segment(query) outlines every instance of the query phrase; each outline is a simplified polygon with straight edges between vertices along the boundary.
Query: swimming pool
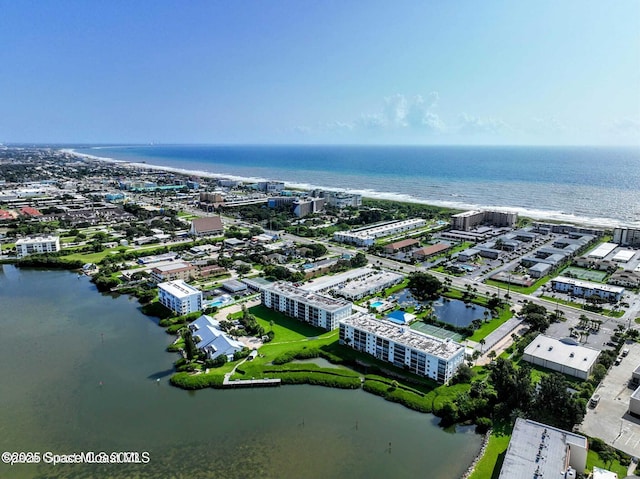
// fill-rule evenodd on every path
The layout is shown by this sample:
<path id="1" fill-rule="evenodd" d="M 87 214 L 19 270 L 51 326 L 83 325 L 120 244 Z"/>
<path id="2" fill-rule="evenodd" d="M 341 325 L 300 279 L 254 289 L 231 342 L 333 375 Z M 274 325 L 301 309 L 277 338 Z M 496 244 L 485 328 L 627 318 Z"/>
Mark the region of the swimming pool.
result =
<path id="1" fill-rule="evenodd" d="M 384 303 L 381 301 L 377 301 L 372 303 L 369 305 L 373 308 L 377 308 L 383 305 Z"/>

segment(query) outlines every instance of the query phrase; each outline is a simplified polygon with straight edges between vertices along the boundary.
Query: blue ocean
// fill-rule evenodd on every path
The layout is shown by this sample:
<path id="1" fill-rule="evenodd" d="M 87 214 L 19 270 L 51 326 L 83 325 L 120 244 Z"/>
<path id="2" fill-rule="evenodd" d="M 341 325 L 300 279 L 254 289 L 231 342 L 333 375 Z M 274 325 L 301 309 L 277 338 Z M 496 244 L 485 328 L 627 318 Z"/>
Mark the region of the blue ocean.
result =
<path id="1" fill-rule="evenodd" d="M 605 226 L 622 225 L 640 226 L 640 148 L 581 147 L 349 146 L 154 146 L 102 146 L 75 148 L 75 152 L 106 159 L 159 166 L 200 176 L 218 176 L 253 180 L 260 179 L 282 180 L 292 187 L 310 188 L 314 187 L 357 192 L 369 197 L 412 201 L 459 208 L 498 208 L 512 210 L 535 218 L 587 223 Z"/>

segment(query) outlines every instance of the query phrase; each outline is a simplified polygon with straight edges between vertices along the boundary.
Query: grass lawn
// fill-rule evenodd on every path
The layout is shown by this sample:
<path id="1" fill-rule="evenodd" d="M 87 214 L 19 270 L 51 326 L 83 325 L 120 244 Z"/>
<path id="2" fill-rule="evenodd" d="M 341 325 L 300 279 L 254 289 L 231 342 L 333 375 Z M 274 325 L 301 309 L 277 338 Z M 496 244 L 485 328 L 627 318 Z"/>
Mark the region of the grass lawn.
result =
<path id="1" fill-rule="evenodd" d="M 531 294 L 551 279 L 551 276 L 546 276 L 541 278 L 534 282 L 531 286 L 527 287 L 520 286 L 512 284 L 510 285 L 501 281 L 498 281 L 490 279 L 485 280 L 484 282 L 486 285 L 495 286 L 505 290 L 508 289 L 511 291 L 520 293 L 525 294 Z"/>
<path id="2" fill-rule="evenodd" d="M 478 462 L 473 472 L 469 479 L 497 479 L 501 469 L 511 436 L 511 426 L 506 424 L 495 424 L 484 455 Z"/>
<path id="3" fill-rule="evenodd" d="M 587 459 L 587 469 L 591 472 L 594 466 L 604 469 L 608 470 L 617 474 L 619 478 L 623 478 L 627 476 L 627 466 L 623 466 L 617 461 L 610 463 L 606 463 L 602 461 L 596 452 L 589 449 Z"/>
<path id="4" fill-rule="evenodd" d="M 480 328 L 475 331 L 474 334 L 467 338 L 465 338 L 477 342 L 484 338 L 494 331 L 512 317 L 512 312 L 511 314 L 510 308 L 506 307 L 500 310 L 499 316 L 486 323 L 483 322 Z"/>
<path id="5" fill-rule="evenodd" d="M 116 249 L 106 249 L 101 252 L 95 253 L 73 253 L 66 255 L 62 256 L 62 258 L 72 260 L 78 260 L 82 261 L 86 263 L 97 263 L 107 256 L 118 253 L 120 252 Z"/>
<path id="6" fill-rule="evenodd" d="M 408 286 L 409 281 L 410 280 L 406 279 L 400 283 L 389 288 L 384 291 L 383 296 L 388 296 L 404 289 Z"/>
<path id="7" fill-rule="evenodd" d="M 550 302 L 557 303 L 573 307 L 577 309 L 588 311 L 588 309 L 585 309 L 583 304 L 577 303 L 570 301 L 551 297 L 543 295 L 540 298 Z M 602 308 L 598 313 L 606 316 L 613 317 L 621 317 L 624 315 L 624 311 L 614 311 L 606 308 Z"/>

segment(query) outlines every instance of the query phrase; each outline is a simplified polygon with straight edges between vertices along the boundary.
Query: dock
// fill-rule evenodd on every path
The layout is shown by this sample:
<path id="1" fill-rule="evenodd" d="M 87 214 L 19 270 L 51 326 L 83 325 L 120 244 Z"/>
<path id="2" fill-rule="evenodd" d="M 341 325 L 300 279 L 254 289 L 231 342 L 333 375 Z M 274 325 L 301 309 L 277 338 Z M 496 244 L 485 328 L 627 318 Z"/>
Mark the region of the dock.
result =
<path id="1" fill-rule="evenodd" d="M 234 388 L 266 387 L 276 387 L 281 385 L 281 378 L 273 378 L 241 380 L 230 380 L 230 375 L 226 374 L 222 383 L 223 387 Z"/>

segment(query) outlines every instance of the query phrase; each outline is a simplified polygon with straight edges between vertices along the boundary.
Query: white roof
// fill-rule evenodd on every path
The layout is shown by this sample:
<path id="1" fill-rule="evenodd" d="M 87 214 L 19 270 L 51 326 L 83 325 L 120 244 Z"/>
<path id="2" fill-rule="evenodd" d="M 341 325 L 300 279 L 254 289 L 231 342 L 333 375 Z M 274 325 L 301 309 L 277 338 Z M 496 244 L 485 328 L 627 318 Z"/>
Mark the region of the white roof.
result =
<path id="1" fill-rule="evenodd" d="M 599 258 L 603 258 L 610 254 L 614 249 L 618 247 L 618 245 L 614 243 L 603 243 L 587 254 L 588 257 Z"/>
<path id="2" fill-rule="evenodd" d="M 540 334 L 524 349 L 524 354 L 528 355 L 581 371 L 589 371 L 593 364 L 598 358 L 600 351 L 582 346 L 566 344 L 556 339 Z"/>
<path id="3" fill-rule="evenodd" d="M 165 291 L 169 294 L 177 298 L 184 298 L 196 294 L 201 293 L 201 291 L 194 287 L 189 285 L 182 280 L 177 280 L 173 281 L 165 282 L 157 284 L 159 288 Z"/>
<path id="4" fill-rule="evenodd" d="M 571 285 L 585 289 L 589 289 L 605 291 L 613 293 L 617 293 L 622 294 L 626 290 L 622 287 L 612 286 L 599 283 L 592 282 L 575 279 L 562 276 L 558 276 L 551 281 Z"/>
<path id="5" fill-rule="evenodd" d="M 457 355 L 464 347 L 460 344 L 453 341 L 434 337 L 412 329 L 408 327 L 402 327 L 395 323 L 385 320 L 378 320 L 375 316 L 368 313 L 357 313 L 340 321 L 341 324 L 372 333 L 379 337 L 388 339 L 398 344 L 424 352 L 447 361 Z"/>
<path id="6" fill-rule="evenodd" d="M 635 255 L 635 251 L 629 250 L 622 250 L 618 252 L 617 252 L 613 258 L 612 259 L 613 261 L 622 262 L 627 262 L 631 260 Z"/>
<path id="7" fill-rule="evenodd" d="M 17 245 L 26 244 L 34 244 L 39 243 L 54 242 L 58 241 L 59 237 L 55 236 L 40 236 L 36 237 L 29 237 L 18 239 L 15 244 Z"/>
<path id="8" fill-rule="evenodd" d="M 593 468 L 593 472 L 592 479 L 618 479 L 618 474 L 595 466 Z"/>

